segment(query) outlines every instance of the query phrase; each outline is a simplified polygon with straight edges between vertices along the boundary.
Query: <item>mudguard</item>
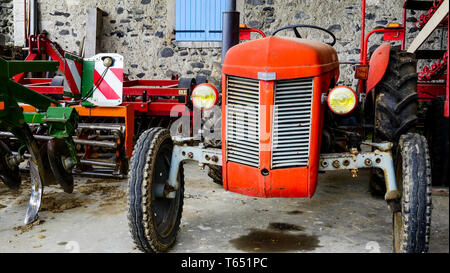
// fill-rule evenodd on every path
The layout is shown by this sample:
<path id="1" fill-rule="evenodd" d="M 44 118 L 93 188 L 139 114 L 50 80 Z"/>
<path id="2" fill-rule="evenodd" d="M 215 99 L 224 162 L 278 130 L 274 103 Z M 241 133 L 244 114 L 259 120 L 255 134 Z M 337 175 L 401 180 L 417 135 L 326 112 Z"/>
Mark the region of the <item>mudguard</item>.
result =
<path id="1" fill-rule="evenodd" d="M 389 62 L 391 43 L 384 43 L 376 49 L 372 55 L 369 64 L 369 70 L 366 88 L 366 95 L 378 84 L 383 77 L 387 69 Z"/>

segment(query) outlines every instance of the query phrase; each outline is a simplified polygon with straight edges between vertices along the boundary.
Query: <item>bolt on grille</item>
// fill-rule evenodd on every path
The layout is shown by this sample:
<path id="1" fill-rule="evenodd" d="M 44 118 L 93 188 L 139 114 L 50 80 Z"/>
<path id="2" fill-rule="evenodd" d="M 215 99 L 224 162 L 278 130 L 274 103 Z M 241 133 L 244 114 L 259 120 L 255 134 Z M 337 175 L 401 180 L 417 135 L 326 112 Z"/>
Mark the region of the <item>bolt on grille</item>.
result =
<path id="1" fill-rule="evenodd" d="M 313 83 L 313 78 L 303 78 L 292 80 L 280 80 L 275 83 L 275 89 L 272 140 L 272 160 L 271 164 L 272 168 L 308 166 L 310 135 L 310 125 L 312 105 Z"/>
<path id="2" fill-rule="evenodd" d="M 226 106 L 227 126 L 226 142 L 227 148 L 227 160 L 255 167 L 259 167 L 259 80 L 229 76 L 227 78 L 227 108 Z"/>

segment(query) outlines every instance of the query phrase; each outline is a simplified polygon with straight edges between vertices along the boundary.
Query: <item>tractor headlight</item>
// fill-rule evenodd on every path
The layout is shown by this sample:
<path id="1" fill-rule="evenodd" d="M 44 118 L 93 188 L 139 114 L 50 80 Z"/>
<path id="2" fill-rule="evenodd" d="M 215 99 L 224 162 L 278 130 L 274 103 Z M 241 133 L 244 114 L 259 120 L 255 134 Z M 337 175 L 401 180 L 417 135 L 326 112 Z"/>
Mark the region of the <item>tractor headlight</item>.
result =
<path id="1" fill-rule="evenodd" d="M 196 86 L 193 91 L 191 97 L 192 102 L 195 107 L 199 109 L 206 110 L 211 108 L 215 105 L 217 104 L 218 99 L 219 95 L 217 89 L 212 85 L 207 83 L 203 83 Z"/>
<path id="2" fill-rule="evenodd" d="M 329 93 L 327 97 L 327 101 L 328 105 L 332 112 L 336 114 L 343 115 L 347 114 L 354 110 L 356 106 L 357 102 L 357 97 L 356 92 L 352 89 L 346 86 L 339 86 L 332 89 Z"/>

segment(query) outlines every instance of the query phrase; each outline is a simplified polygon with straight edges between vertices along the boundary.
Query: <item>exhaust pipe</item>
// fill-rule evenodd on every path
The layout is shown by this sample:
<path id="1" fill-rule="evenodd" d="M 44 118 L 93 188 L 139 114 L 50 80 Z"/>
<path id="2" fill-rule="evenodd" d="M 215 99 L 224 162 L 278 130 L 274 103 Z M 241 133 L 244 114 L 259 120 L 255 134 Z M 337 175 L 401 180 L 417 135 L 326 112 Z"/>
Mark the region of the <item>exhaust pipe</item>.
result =
<path id="1" fill-rule="evenodd" d="M 236 0 L 228 0 L 228 11 L 223 11 L 223 20 L 222 43 L 222 64 L 223 64 L 227 52 L 230 48 L 239 43 L 239 19 L 240 13 L 236 11 Z"/>

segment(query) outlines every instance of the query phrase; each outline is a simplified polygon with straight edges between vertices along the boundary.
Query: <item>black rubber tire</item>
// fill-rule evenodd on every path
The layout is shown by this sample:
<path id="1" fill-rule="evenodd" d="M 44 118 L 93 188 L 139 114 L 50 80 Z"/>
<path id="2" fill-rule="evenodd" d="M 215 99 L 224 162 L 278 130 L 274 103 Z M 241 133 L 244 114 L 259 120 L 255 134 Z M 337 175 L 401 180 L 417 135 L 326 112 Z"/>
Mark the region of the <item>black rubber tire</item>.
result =
<path id="1" fill-rule="evenodd" d="M 430 233 L 432 204 L 431 197 L 432 190 L 431 185 L 431 171 L 430 160 L 427 141 L 424 136 L 414 133 L 408 133 L 400 137 L 397 153 L 398 162 L 396 168 L 396 177 L 398 187 L 402 194 L 400 202 L 401 211 L 393 212 L 393 244 L 394 252 L 419 253 L 428 252 Z"/>
<path id="2" fill-rule="evenodd" d="M 6 144 L 2 141 L 0 141 L 0 178 L 7 187 L 11 189 L 15 190 L 19 189 L 22 181 L 21 180 L 19 167 L 15 165 L 12 169 L 7 163 L 7 159 L 6 158 L 7 156 L 11 156 L 12 154 L 10 150 Z"/>
<path id="3" fill-rule="evenodd" d="M 180 97 L 179 96 L 178 100 L 180 103 L 185 103 L 190 106 L 191 106 L 191 95 L 193 91 L 193 90 L 197 84 L 196 81 L 196 79 L 192 78 L 180 78 L 178 84 L 178 88 L 186 88 L 187 90 L 187 101 L 184 101 L 184 98 Z"/>
<path id="4" fill-rule="evenodd" d="M 64 167 L 62 160 L 65 157 L 71 157 L 67 146 L 64 140 L 58 139 L 53 139 L 48 141 L 47 146 L 48 161 L 51 169 L 56 180 L 61 186 L 66 193 L 72 193 L 74 188 L 74 181 L 72 172 L 67 171 Z"/>
<path id="5" fill-rule="evenodd" d="M 395 46 L 391 47 L 388 67 L 382 79 L 376 86 L 373 94 L 374 108 L 374 142 L 388 141 L 393 143 L 395 148 L 401 135 L 410 132 L 415 132 L 415 127 L 417 123 L 418 96 L 417 91 L 417 80 L 418 76 L 416 71 L 417 61 L 414 54 L 401 51 L 400 47 Z M 370 191 L 375 195 L 384 195 L 386 191 L 384 176 L 382 172 L 378 169 L 373 169 L 370 181 Z"/>
<path id="6" fill-rule="evenodd" d="M 195 79 L 196 81 L 197 86 L 199 84 L 208 83 L 208 80 L 206 75 L 200 74 L 198 75 L 197 75 L 196 79 Z"/>
<path id="7" fill-rule="evenodd" d="M 392 47 L 390 54 L 389 64 L 385 75 L 375 88 L 375 135 L 377 139 L 388 141 L 397 142 L 400 136 L 414 129 L 417 122 L 418 97 L 417 88 L 417 80 L 418 76 L 416 71 L 417 61 L 412 53 L 408 53 L 399 49 L 399 47 Z"/>
<path id="8" fill-rule="evenodd" d="M 160 178 L 154 175 L 160 171 L 155 169 L 167 159 L 161 158 L 160 150 L 167 152 L 169 146 L 173 148 L 173 145 L 169 131 L 163 128 L 156 127 L 147 130 L 141 134 L 134 148 L 130 163 L 130 168 L 128 177 L 128 219 L 130 231 L 133 239 L 137 247 L 144 252 L 166 252 L 174 245 L 179 228 L 182 214 L 184 191 L 184 175 L 182 163 L 178 176 L 180 187 L 177 191 L 176 196 L 170 203 L 167 216 L 162 216 L 169 218 L 167 231 L 162 235 L 158 230 L 157 219 L 158 215 L 154 211 L 159 202 L 165 202 L 170 199 L 157 198 L 153 194 L 153 186 L 159 181 L 168 179 L 168 173 L 160 174 Z"/>
<path id="9" fill-rule="evenodd" d="M 222 186 L 223 185 L 222 174 L 222 166 L 210 165 L 209 166 L 208 175 L 211 179 L 212 177 L 213 182 L 217 184 Z"/>
<path id="10" fill-rule="evenodd" d="M 430 150 L 432 177 L 432 182 L 434 186 L 449 186 L 449 152 L 450 148 L 449 143 L 449 119 L 443 115 L 444 109 L 445 97 L 436 97 L 431 103 L 427 111 L 425 119 L 425 135 L 427 139 Z"/>

